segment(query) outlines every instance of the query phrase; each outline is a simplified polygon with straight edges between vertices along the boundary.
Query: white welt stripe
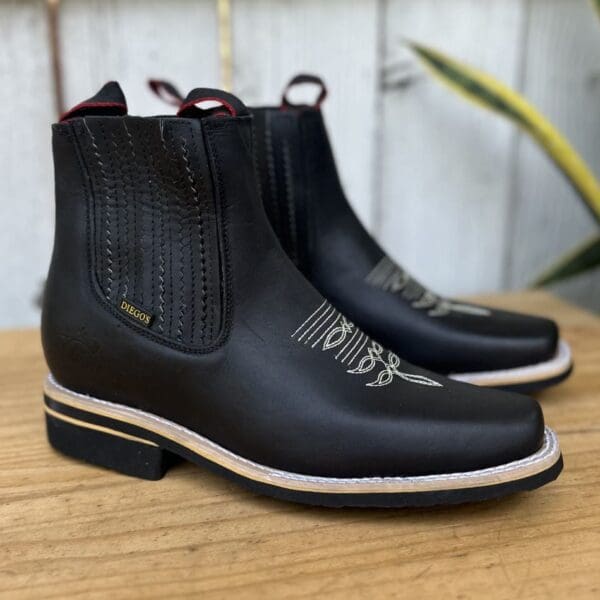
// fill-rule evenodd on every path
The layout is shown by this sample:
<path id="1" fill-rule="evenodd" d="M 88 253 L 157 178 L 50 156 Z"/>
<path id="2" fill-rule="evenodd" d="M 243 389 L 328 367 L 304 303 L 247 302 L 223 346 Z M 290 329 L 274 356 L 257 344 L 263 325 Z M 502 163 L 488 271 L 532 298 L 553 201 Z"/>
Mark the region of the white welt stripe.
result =
<path id="1" fill-rule="evenodd" d="M 241 457 L 195 432 L 163 418 L 137 409 L 112 403 L 73 392 L 59 385 L 50 374 L 45 383 L 44 391 L 47 396 L 58 402 L 86 411 L 137 426 L 187 448 L 196 454 L 248 479 L 282 488 L 305 492 L 330 493 L 408 493 L 473 488 L 505 483 L 533 476 L 549 469 L 560 459 L 560 451 L 555 433 L 546 427 L 542 449 L 525 458 L 489 468 L 466 472 L 410 477 L 385 477 L 339 478 L 306 475 L 272 468 Z"/>
<path id="2" fill-rule="evenodd" d="M 496 386 L 527 383 L 546 380 L 559 376 L 567 371 L 572 366 L 572 356 L 570 347 L 566 341 L 560 339 L 557 351 L 554 357 L 548 361 L 528 366 L 514 368 L 494 371 L 479 372 L 455 374 L 451 374 L 450 378 L 472 384 L 486 386 Z"/>

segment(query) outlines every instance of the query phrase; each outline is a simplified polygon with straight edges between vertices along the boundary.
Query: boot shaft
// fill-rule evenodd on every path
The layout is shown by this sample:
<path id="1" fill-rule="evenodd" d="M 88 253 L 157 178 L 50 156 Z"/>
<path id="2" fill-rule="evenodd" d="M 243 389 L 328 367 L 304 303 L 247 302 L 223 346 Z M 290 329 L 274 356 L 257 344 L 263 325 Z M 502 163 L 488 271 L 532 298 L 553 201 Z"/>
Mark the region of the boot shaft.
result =
<path id="1" fill-rule="evenodd" d="M 323 115 L 318 106 L 284 106 L 280 107 L 253 108 L 260 182 L 265 209 L 272 227 L 287 253 L 299 269 L 319 288 L 320 269 L 332 254 L 342 263 L 367 268 L 372 262 L 381 259 L 383 252 L 362 226 L 347 199 L 340 180 Z"/>
<path id="2" fill-rule="evenodd" d="M 182 105 L 178 117 L 128 118 L 121 92 L 113 86 L 69 112 L 54 130 L 57 206 L 55 248 L 44 301 L 43 344 L 51 375 L 45 387 L 49 439 L 57 449 L 95 463 L 146 477 L 161 477 L 168 452 L 204 465 L 280 497 L 330 504 L 401 505 L 419 493 L 430 503 L 432 492 L 450 500 L 477 499 L 499 483 L 511 485 L 523 478 L 525 490 L 533 477 L 548 481 L 560 471 L 560 455 L 553 434 L 546 432 L 537 403 L 456 383 L 412 366 L 369 336 L 320 295 L 294 267 L 269 227 L 257 186 L 250 115 L 238 100 L 219 91 L 195 90 Z M 336 246 L 335 231 L 345 232 L 352 214 L 343 197 L 319 113 L 298 112 L 283 119 L 297 130 L 302 147 L 278 137 L 289 206 L 304 204 L 306 210 L 286 213 L 290 241 L 305 227 L 306 239 L 296 239 L 308 259 L 325 239 L 331 256 L 348 257 L 347 246 Z M 312 180 L 297 192 L 293 160 L 306 159 L 297 168 L 298 176 L 307 168 Z M 195 106 L 204 99 L 218 99 L 221 107 L 203 112 Z M 345 275 L 346 267 L 335 261 L 332 273 Z M 474 495 L 462 496 L 483 473 Z M 517 465 L 513 478 L 497 480 Z"/>
<path id="3" fill-rule="evenodd" d="M 368 265 L 383 256 L 383 252 L 362 226 L 347 199 L 340 181 L 321 106 L 327 96 L 327 90 L 323 81 L 318 76 L 302 74 L 293 78 L 285 88 L 280 106 L 251 108 L 255 133 L 256 161 L 264 208 L 271 226 L 284 250 L 300 271 L 312 281 L 318 281 L 320 265 L 332 248 L 331 240 L 338 240 L 349 263 Z M 178 89 L 168 81 L 154 79 L 149 81 L 149 87 L 159 98 L 172 105 L 182 105 L 185 101 Z M 305 83 L 317 85 L 320 91 L 314 104 L 293 104 L 287 95 L 294 86 Z"/>
<path id="4" fill-rule="evenodd" d="M 221 263 L 219 250 L 218 215 L 201 127 L 199 123 L 185 119 L 150 119 L 131 117 L 113 118 L 90 117 L 68 126 L 81 153 L 82 162 L 89 178 L 89 191 L 93 201 L 90 207 L 94 271 L 100 295 L 108 305 L 148 327 L 155 321 L 154 333 L 172 342 L 195 348 L 208 348 L 217 341 L 223 321 Z"/>
<path id="5" fill-rule="evenodd" d="M 178 117 L 127 117 L 124 102 L 119 102 L 120 89 L 112 87 L 74 109 L 53 127 L 56 193 L 56 231 L 53 257 L 49 272 L 42 319 L 45 353 L 54 375 L 77 372 L 72 362 L 89 369 L 81 354 L 108 345 L 111 331 L 151 340 L 164 347 L 195 353 L 211 353 L 227 341 L 235 313 L 243 319 L 243 309 L 249 311 L 249 299 L 258 298 L 270 271 L 288 258 L 272 252 L 278 245 L 266 219 L 258 192 L 253 155 L 251 117 L 242 105 L 223 110 L 199 111 L 192 102 Z"/>

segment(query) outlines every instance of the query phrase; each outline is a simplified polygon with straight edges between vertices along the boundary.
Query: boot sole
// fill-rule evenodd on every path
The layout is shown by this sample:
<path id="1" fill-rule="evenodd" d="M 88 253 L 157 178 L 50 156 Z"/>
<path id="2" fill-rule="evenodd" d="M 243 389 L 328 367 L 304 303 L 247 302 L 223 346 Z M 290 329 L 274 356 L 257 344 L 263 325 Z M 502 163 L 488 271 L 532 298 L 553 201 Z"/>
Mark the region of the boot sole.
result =
<path id="1" fill-rule="evenodd" d="M 550 360 L 535 364 L 508 369 L 490 371 L 455 374 L 448 375 L 452 379 L 480 386 L 497 388 L 512 391 L 527 393 L 539 390 L 561 382 L 569 376 L 573 369 L 572 353 L 570 347 L 566 341 L 560 339 L 555 356 Z"/>
<path id="2" fill-rule="evenodd" d="M 338 478 L 311 476 L 270 468 L 237 455 L 195 432 L 153 414 L 70 391 L 58 384 L 50 374 L 45 383 L 44 392 L 48 438 L 52 446 L 67 455 L 129 475 L 152 480 L 160 479 L 179 457 L 206 467 L 243 485 L 258 493 L 301 503 L 326 506 L 399 507 L 453 504 L 485 500 L 539 487 L 555 479 L 562 469 L 562 458 L 556 434 L 546 427 L 542 448 L 526 458 L 494 467 L 461 473 L 407 477 Z"/>

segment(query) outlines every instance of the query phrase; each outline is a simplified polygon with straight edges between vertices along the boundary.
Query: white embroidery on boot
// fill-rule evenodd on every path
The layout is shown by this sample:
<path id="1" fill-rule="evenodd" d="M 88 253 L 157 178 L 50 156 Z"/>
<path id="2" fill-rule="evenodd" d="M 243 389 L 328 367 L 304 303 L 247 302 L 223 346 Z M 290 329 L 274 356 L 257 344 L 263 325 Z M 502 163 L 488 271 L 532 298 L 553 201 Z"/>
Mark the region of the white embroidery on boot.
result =
<path id="1" fill-rule="evenodd" d="M 389 385 L 397 377 L 405 381 L 415 384 L 437 387 L 444 387 L 440 383 L 422 375 L 403 372 L 399 370 L 401 362 L 396 354 L 386 350 L 379 344 L 370 338 L 353 323 L 336 310 L 332 305 L 325 301 L 289 336 L 298 342 L 315 348 L 319 347 L 324 352 L 337 349 L 333 359 L 345 365 L 347 374 L 364 375 L 378 369 L 375 379 L 366 383 L 367 387 L 378 387 Z M 357 361 L 357 366 L 350 368 Z"/>
<path id="2" fill-rule="evenodd" d="M 368 350 L 368 354 L 361 359 L 357 367 L 347 372 L 353 374 L 365 374 L 372 371 L 376 366 L 380 366 L 380 370 L 375 380 L 365 385 L 372 387 L 379 387 L 391 383 L 395 375 L 412 383 L 436 387 L 441 387 L 441 384 L 427 377 L 416 374 L 405 373 L 398 370 L 400 363 L 399 357 L 394 353 L 387 351 L 387 360 L 383 357 L 385 351 L 381 345 L 371 340 L 371 344 Z"/>
<path id="3" fill-rule="evenodd" d="M 429 317 L 442 317 L 454 312 L 484 317 L 491 315 L 491 311 L 487 308 L 452 302 L 443 298 L 424 288 L 405 271 L 396 265 L 389 257 L 384 256 L 365 278 L 365 282 L 384 291 L 401 294 L 403 298 L 409 302 L 412 307 L 418 310 L 426 310 Z"/>

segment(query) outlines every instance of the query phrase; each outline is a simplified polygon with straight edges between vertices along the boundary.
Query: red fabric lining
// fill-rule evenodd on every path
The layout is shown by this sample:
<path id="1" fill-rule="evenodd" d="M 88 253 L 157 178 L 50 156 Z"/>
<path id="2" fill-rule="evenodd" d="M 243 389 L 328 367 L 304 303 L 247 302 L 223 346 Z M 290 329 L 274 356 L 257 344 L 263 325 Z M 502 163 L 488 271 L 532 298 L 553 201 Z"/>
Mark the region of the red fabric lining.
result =
<path id="1" fill-rule="evenodd" d="M 180 107 L 184 100 L 173 85 L 161 80 L 152 79 L 148 80 L 148 84 L 154 93 L 160 98 L 167 103 L 177 107 Z"/>
<path id="2" fill-rule="evenodd" d="M 76 113 L 80 111 L 85 109 L 104 108 L 119 108 L 123 109 L 126 114 L 127 112 L 127 105 L 119 102 L 82 102 L 63 114 L 58 121 L 62 122 L 72 117 Z"/>
<path id="3" fill-rule="evenodd" d="M 217 102 L 226 108 L 230 115 L 230 116 L 235 117 L 237 116 L 237 112 L 231 104 L 221 98 L 215 97 L 201 97 L 199 98 L 190 100 L 182 104 L 178 112 L 178 116 L 182 115 L 183 112 L 189 108 L 196 106 L 199 102 L 213 101 Z"/>

